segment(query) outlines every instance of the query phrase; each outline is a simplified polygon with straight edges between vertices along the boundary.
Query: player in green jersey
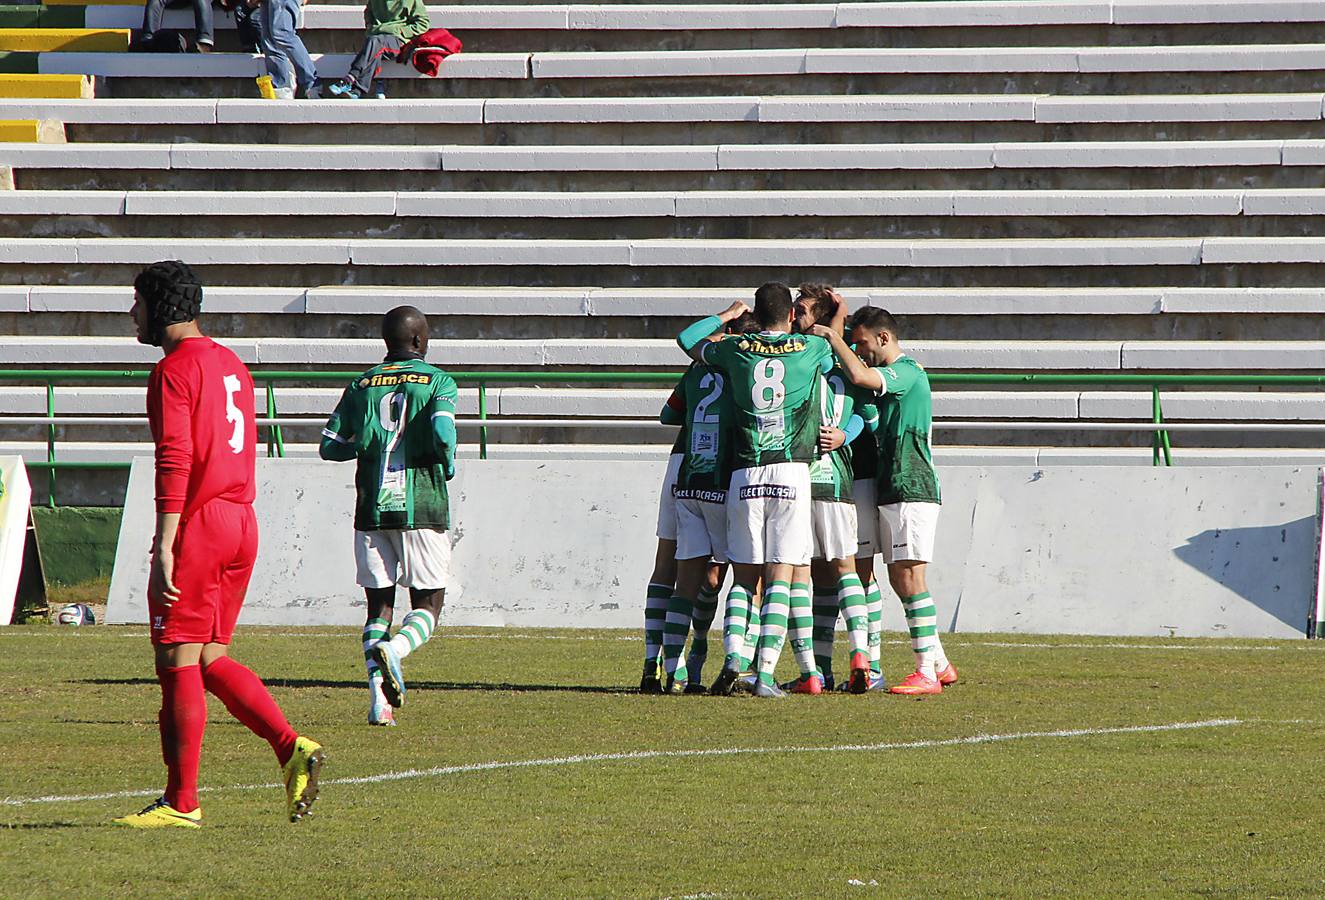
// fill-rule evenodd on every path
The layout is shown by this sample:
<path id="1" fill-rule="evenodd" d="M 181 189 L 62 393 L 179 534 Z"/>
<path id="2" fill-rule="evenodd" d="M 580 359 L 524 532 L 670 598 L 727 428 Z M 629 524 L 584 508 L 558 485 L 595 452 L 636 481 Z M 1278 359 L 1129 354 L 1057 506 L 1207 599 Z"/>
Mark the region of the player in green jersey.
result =
<path id="1" fill-rule="evenodd" d="M 854 478 L 852 492 L 857 514 L 856 572 L 865 588 L 868 608 L 868 642 L 871 672 L 870 681 L 871 689 L 881 689 L 886 685 L 881 670 L 881 642 L 883 607 L 881 591 L 875 573 L 875 557 L 880 551 L 879 524 L 876 477 L 878 450 L 876 435 L 880 422 L 876 404 L 866 408 L 874 414 L 866 418 L 865 429 L 850 445 Z"/>
<path id="2" fill-rule="evenodd" d="M 822 398 L 822 443 L 827 451 L 811 465 L 813 553 L 812 578 L 814 594 L 809 621 L 791 625 L 793 647 L 798 640 L 809 641 L 825 689 L 833 688 L 832 653 L 838 610 L 846 623 L 850 642 L 850 676 L 845 687 L 855 694 L 882 688 L 882 678 L 874 674 L 870 659 L 869 600 L 855 563 L 858 541 L 857 512 L 852 491 L 854 479 L 851 450 L 845 446 L 863 433 L 866 418 L 877 423 L 878 415 L 872 394 L 851 384 L 840 367 L 834 367 L 824 378 Z M 837 308 L 837 298 L 828 284 L 802 284 L 796 303 L 795 331 L 806 334 L 815 324 L 830 325 Z M 795 692 L 806 692 L 806 681 L 802 679 L 784 686 Z"/>
<path id="3" fill-rule="evenodd" d="M 386 360 L 350 382 L 325 427 L 319 453 L 323 459 L 338 461 L 356 459 L 355 555 L 358 581 L 367 596 L 367 621 L 362 635 L 370 691 L 369 724 L 394 725 L 393 709 L 402 705 L 406 690 L 400 661 L 430 639 L 443 606 L 451 560 L 450 519 L 447 482 L 455 473 L 457 387 L 451 376 L 424 361 L 428 342 L 428 321 L 418 309 L 402 305 L 386 313 L 381 327 L 387 350 Z M 411 607 L 394 638 L 389 635 L 397 584 L 410 590 Z"/>
<path id="4" fill-rule="evenodd" d="M 932 405 L 928 377 L 919 364 L 903 352 L 899 344 L 900 326 L 886 310 L 865 306 L 851 321 L 851 347 L 836 327 L 847 320 L 847 304 L 839 302 L 832 326 L 815 326 L 814 332 L 828 339 L 849 381 L 880 396 L 881 425 L 877 433 L 879 452 L 877 476 L 882 552 L 892 587 L 902 601 L 916 658 L 916 671 L 889 690 L 901 694 L 938 694 L 944 684 L 956 683 L 957 673 L 945 655 L 937 630 L 937 608 L 926 584 L 926 566 L 933 558 L 940 494 L 938 479 L 931 459 Z"/>
<path id="5" fill-rule="evenodd" d="M 730 472 L 730 394 L 726 377 L 719 371 L 693 363 L 673 390 L 660 414 L 661 423 L 683 426 L 674 449 L 680 447 L 682 459 L 672 491 L 676 520 L 676 586 L 667 609 L 662 645 L 666 677 L 663 693 L 670 693 L 681 680 L 676 673 L 685 672 L 685 694 L 705 693 L 701 678 L 708 651 L 708 631 L 716 614 L 717 600 L 727 571 L 725 494 Z M 736 334 L 758 330 L 751 315 L 746 314 L 726 325 L 726 333 Z M 680 659 L 687 633 L 693 624 L 692 648 L 683 663 Z"/>
<path id="6" fill-rule="evenodd" d="M 644 659 L 639 691 L 646 694 L 658 694 L 663 692 L 663 684 L 657 672 L 664 638 L 666 618 L 676 579 L 676 518 L 675 499 L 672 493 L 684 454 L 685 431 L 683 427 L 672 447 L 660 489 L 656 530 L 657 540 L 654 565 L 647 585 L 644 612 Z"/>
<path id="7" fill-rule="evenodd" d="M 738 301 L 721 314 L 692 324 L 677 338 L 681 348 L 697 362 L 717 369 L 729 378 L 732 402 L 732 474 L 727 495 L 728 554 L 733 564 L 735 584 L 728 598 L 728 610 L 749 604 L 762 580 L 764 586 L 755 690 L 756 696 L 783 696 L 773 674 L 784 643 L 793 601 L 797 610 L 810 606 L 808 584 L 793 579 L 797 569 L 807 570 L 812 550 L 809 467 L 819 454 L 821 375 L 833 367 L 830 347 L 818 337 L 791 334 L 793 307 L 791 292 L 784 284 L 768 283 L 757 289 L 753 311 L 761 332 L 713 339 L 713 332 L 749 309 Z M 728 616 L 728 656 L 712 691 L 729 694 L 741 670 L 741 661 L 731 645 L 733 616 Z M 796 654 L 802 677 L 815 674 L 812 647 Z"/>

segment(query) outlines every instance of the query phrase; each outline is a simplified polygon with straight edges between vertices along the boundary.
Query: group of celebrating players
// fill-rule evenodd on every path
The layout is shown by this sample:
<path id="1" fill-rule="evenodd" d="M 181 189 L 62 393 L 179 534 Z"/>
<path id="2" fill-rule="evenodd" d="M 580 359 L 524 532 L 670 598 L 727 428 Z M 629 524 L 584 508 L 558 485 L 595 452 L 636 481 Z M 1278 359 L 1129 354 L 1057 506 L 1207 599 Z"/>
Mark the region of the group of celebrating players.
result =
<path id="1" fill-rule="evenodd" d="M 908 621 L 917 670 L 889 689 L 896 694 L 936 694 L 958 679 L 937 635 L 935 603 L 925 587 L 925 566 L 932 559 L 940 493 L 930 454 L 931 406 L 927 374 L 900 349 L 898 323 L 884 310 L 866 306 L 850 318 L 841 298 L 825 285 L 802 285 L 794 302 L 788 286 L 769 282 L 757 290 L 753 310 L 740 302 L 683 330 L 677 341 L 693 361 L 660 414 L 663 422 L 682 426 L 668 465 L 659 514 L 657 560 L 647 595 L 643 692 L 698 692 L 720 589 L 730 562 L 734 580 L 724 607 L 724 664 L 708 693 L 727 694 L 743 686 L 759 698 L 833 690 L 832 649 L 839 611 L 850 639 L 850 672 L 842 687 L 854 693 L 886 689 L 880 668 L 881 593 L 874 577 L 874 555 L 881 554 Z M 318 795 L 324 748 L 292 727 L 258 675 L 229 656 L 229 646 L 257 557 L 255 396 L 252 377 L 238 356 L 201 333 L 202 283 L 185 263 L 166 261 L 145 268 L 135 280 L 134 322 L 138 340 L 164 351 L 149 380 L 147 403 L 155 449 L 157 514 L 147 594 L 156 667 L 162 695 L 159 723 L 168 783 L 160 799 L 115 823 L 136 828 L 201 827 L 197 777 L 209 694 L 270 745 L 282 770 L 289 820 L 304 819 Z M 406 692 L 402 661 L 431 638 L 445 599 L 451 560 L 448 483 L 455 473 L 456 382 L 426 361 L 429 324 L 418 309 L 398 306 L 382 318 L 386 359 L 350 382 L 322 433 L 321 458 L 357 461 L 354 557 L 368 608 L 362 641 L 373 725 L 392 725 Z M 788 632 L 801 675 L 787 685 L 776 684 L 774 673 Z M 393 636 L 390 631 L 397 585 L 409 588 L 411 608 Z"/>
<path id="2" fill-rule="evenodd" d="M 803 284 L 794 299 L 788 286 L 770 282 L 756 290 L 753 308 L 741 302 L 688 326 L 676 340 L 693 361 L 662 410 L 660 421 L 681 426 L 667 468 L 659 503 L 657 555 L 646 598 L 642 693 L 706 693 L 701 678 L 728 564 L 733 574 L 723 616 L 723 666 L 707 692 L 726 695 L 741 689 L 763 698 L 841 690 L 857 693 L 936 694 L 959 679 L 937 634 L 937 610 L 924 576 L 933 555 L 941 495 L 930 451 L 933 407 L 925 369 L 900 349 L 898 323 L 886 310 L 866 306 L 851 316 L 844 300 L 825 284 Z M 881 672 L 882 594 L 874 575 L 875 555 L 882 555 L 891 586 L 903 603 L 916 670 L 889 688 Z M 833 674 L 833 646 L 839 613 L 850 644 L 849 675 L 839 686 Z M 780 686 L 773 675 L 789 634 L 800 676 Z"/>

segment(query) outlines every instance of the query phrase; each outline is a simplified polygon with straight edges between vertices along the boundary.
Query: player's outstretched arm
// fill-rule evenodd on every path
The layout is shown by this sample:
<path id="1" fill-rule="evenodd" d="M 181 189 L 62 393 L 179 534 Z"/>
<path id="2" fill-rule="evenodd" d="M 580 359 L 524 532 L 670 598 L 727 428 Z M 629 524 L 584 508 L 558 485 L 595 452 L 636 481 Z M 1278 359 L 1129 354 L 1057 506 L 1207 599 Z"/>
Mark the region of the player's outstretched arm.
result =
<path id="1" fill-rule="evenodd" d="M 828 341 L 840 365 L 850 382 L 858 387 L 864 388 L 877 393 L 882 389 L 882 378 L 876 370 L 866 365 L 847 344 L 841 334 L 830 326 L 816 325 L 811 328 L 811 333 Z"/>
<path id="2" fill-rule="evenodd" d="M 710 316 L 693 323 L 681 332 L 677 339 L 678 344 L 684 352 L 697 362 L 702 362 L 702 348 L 706 341 L 721 339 L 721 332 L 728 323 L 738 318 L 750 309 L 744 302 L 736 301 L 724 311 L 716 315 Z"/>

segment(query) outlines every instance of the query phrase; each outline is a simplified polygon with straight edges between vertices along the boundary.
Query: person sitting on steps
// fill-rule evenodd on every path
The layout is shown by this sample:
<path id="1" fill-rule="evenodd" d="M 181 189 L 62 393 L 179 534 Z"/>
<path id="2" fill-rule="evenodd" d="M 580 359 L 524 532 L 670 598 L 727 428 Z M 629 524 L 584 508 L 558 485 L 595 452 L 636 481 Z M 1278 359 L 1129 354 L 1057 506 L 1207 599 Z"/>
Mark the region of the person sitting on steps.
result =
<path id="1" fill-rule="evenodd" d="M 366 38 L 363 47 L 353 60 L 345 78 L 329 85 L 324 93 L 328 96 L 351 99 L 372 96 L 384 97 L 385 93 L 379 88 L 375 93 L 373 84 L 380 72 L 383 58 L 394 59 L 399 50 L 414 37 L 429 30 L 430 23 L 424 0 L 368 0 L 365 10 Z"/>

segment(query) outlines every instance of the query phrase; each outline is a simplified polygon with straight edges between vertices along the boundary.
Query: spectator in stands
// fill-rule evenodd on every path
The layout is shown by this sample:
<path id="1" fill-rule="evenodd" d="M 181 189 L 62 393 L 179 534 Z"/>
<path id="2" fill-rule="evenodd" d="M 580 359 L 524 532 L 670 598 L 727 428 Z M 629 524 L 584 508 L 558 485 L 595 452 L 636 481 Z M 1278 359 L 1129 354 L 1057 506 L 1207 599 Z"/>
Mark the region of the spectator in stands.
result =
<path id="1" fill-rule="evenodd" d="M 261 0 L 259 10 L 261 47 L 277 99 L 306 98 L 316 95 L 317 73 L 313 62 L 296 29 L 302 21 L 302 0 Z M 291 84 L 291 69 L 293 65 L 294 85 Z"/>
<path id="2" fill-rule="evenodd" d="M 329 96 L 353 99 L 373 95 L 373 84 L 380 71 L 383 58 L 394 59 L 399 50 L 413 38 L 429 30 L 430 23 L 424 0 L 368 0 L 365 10 L 366 36 L 364 46 L 352 62 L 346 78 L 328 86 L 326 92 Z M 380 88 L 376 96 L 385 96 Z"/>
<path id="3" fill-rule="evenodd" d="M 162 33 L 162 22 L 167 0 L 146 0 L 141 34 L 130 48 L 135 50 L 179 52 L 184 49 L 182 36 L 177 33 Z M 192 0 L 196 32 L 195 46 L 198 53 L 210 53 L 214 48 L 214 28 L 212 0 Z"/>
<path id="4" fill-rule="evenodd" d="M 240 47 L 243 52 L 256 54 L 261 52 L 261 0 L 218 0 L 222 9 L 234 16 L 236 33 L 239 40 Z"/>

